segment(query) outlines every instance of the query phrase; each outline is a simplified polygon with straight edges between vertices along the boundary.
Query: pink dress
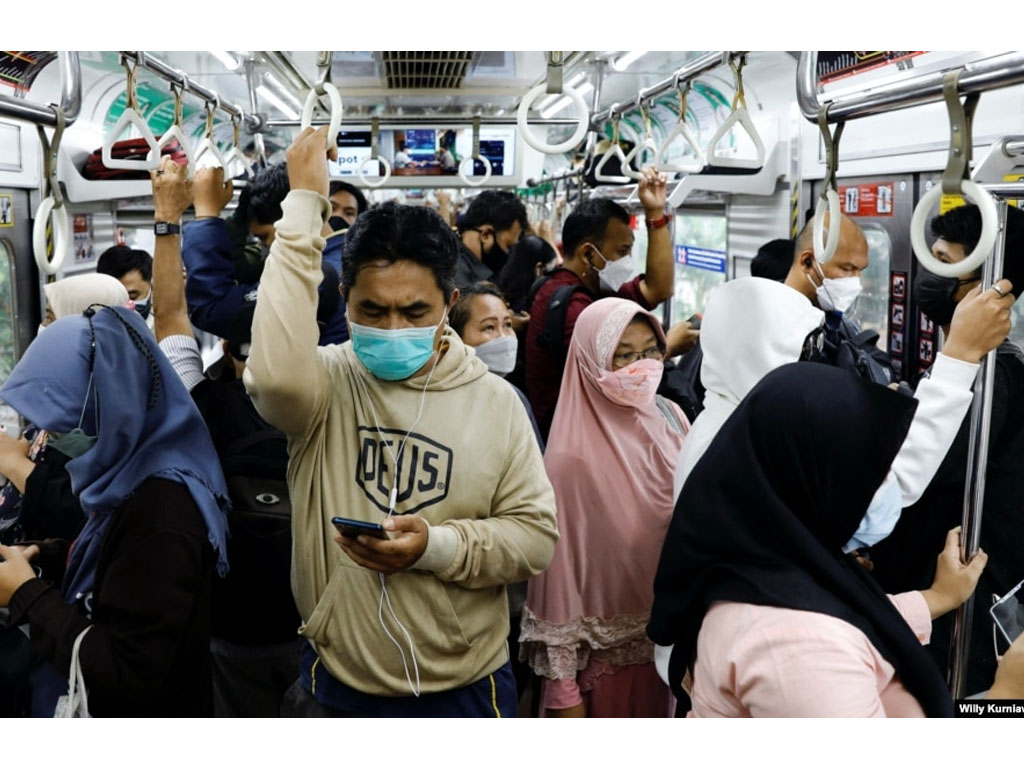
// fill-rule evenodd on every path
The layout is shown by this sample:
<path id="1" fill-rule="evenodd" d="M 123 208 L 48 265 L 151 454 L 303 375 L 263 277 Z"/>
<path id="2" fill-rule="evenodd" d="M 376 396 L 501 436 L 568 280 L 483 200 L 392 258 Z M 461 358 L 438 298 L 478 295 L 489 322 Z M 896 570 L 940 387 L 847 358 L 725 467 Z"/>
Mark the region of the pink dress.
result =
<path id="1" fill-rule="evenodd" d="M 843 620 L 820 613 L 731 602 L 713 602 L 700 628 L 690 717 L 925 717 L 922 707 L 896 677 L 894 668 L 876 649 L 862 631 Z M 889 597 L 923 645 L 930 641 L 931 619 L 927 604 L 921 592 L 909 592 Z"/>

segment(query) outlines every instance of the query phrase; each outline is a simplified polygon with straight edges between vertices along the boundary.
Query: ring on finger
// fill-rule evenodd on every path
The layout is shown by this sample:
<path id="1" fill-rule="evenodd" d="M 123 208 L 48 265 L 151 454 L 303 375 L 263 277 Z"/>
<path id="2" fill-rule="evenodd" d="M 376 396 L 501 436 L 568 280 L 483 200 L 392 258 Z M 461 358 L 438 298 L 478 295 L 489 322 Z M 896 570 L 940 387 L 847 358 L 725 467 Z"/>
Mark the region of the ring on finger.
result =
<path id="1" fill-rule="evenodd" d="M 1001 298 L 1005 298 L 1007 294 L 995 284 L 991 286 L 993 290 L 997 292 Z"/>

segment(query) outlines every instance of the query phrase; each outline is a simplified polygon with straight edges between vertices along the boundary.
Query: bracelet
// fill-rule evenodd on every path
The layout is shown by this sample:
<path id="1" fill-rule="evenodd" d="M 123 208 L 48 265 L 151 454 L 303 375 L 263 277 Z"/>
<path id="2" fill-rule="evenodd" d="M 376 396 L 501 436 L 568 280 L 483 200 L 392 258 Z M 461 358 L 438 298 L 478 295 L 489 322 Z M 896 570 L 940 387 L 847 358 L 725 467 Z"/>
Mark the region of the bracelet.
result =
<path id="1" fill-rule="evenodd" d="M 671 219 L 671 215 L 668 213 L 664 213 L 660 218 L 652 220 L 648 219 L 645 219 L 645 223 L 648 230 L 655 230 L 667 226 Z"/>

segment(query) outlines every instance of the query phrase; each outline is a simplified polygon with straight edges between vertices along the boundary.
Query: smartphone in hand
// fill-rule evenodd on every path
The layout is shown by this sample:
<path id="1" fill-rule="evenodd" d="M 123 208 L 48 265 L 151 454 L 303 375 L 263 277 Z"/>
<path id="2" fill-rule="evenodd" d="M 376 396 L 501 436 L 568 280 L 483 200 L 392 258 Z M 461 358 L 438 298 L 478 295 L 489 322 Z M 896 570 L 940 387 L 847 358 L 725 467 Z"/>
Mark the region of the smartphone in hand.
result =
<path id="1" fill-rule="evenodd" d="M 332 517 L 331 522 L 339 531 L 342 535 L 348 538 L 355 538 L 360 535 L 364 535 L 369 536 L 383 540 L 388 540 L 389 536 L 380 524 L 376 523 L 372 523 L 339 517 Z"/>

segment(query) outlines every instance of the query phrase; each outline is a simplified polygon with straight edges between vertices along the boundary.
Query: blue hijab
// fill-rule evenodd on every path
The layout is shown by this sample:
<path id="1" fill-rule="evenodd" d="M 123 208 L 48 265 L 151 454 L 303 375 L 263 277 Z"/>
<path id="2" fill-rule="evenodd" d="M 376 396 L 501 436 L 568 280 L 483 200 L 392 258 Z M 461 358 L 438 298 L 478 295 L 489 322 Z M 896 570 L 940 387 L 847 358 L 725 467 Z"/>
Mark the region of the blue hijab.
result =
<path id="1" fill-rule="evenodd" d="M 225 575 L 228 567 L 225 546 L 228 499 L 225 480 L 209 433 L 193 401 L 138 313 L 124 308 L 96 307 L 82 315 L 68 316 L 53 323 L 35 339 L 0 390 L 0 397 L 22 416 L 43 429 L 64 435 L 80 425 L 85 434 L 99 438 L 89 450 L 66 464 L 73 490 L 89 519 L 72 548 L 62 592 L 71 604 L 92 593 L 99 553 L 111 515 L 150 476 L 185 484 L 207 524 L 210 542 L 218 556 L 218 574 Z"/>

